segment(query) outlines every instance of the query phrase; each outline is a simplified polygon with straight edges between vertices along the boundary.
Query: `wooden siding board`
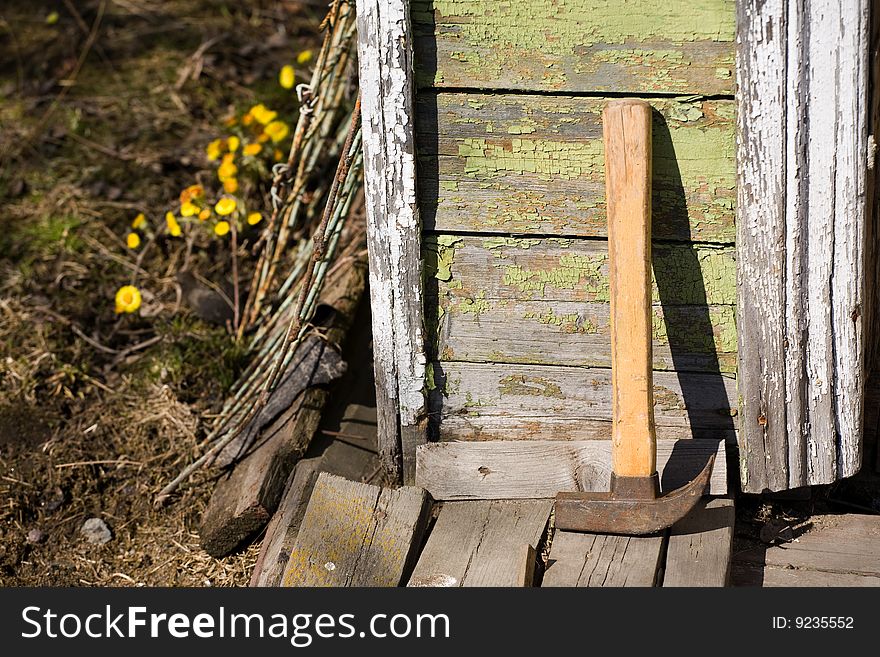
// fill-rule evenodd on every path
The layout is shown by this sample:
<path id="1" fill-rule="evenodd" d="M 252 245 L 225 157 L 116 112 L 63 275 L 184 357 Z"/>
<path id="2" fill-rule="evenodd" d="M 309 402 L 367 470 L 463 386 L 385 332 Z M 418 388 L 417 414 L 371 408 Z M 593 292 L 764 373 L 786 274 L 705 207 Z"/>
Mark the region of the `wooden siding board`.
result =
<path id="1" fill-rule="evenodd" d="M 432 364 L 435 389 L 430 398 L 432 415 L 438 418 L 437 434 L 441 440 L 573 440 L 610 439 L 611 411 L 611 370 L 603 368 L 558 367 L 449 362 Z M 654 372 L 654 411 L 658 438 L 665 439 L 696 437 L 734 441 L 734 423 L 737 399 L 735 379 L 730 376 L 696 373 Z"/>
<path id="2" fill-rule="evenodd" d="M 666 539 L 662 535 L 641 537 L 556 531 L 552 540 L 547 569 L 542 582 L 542 587 L 651 587 L 655 585 Z"/>
<path id="3" fill-rule="evenodd" d="M 863 303 L 867 121 L 868 0 L 819 0 L 804 4 L 772 0 L 762 3 L 739 3 L 737 72 L 739 93 L 737 217 L 741 415 L 741 480 L 746 493 L 828 483 L 853 474 L 860 468 L 864 379 L 861 308 Z"/>
<path id="4" fill-rule="evenodd" d="M 734 501 L 728 498 L 704 498 L 693 511 L 671 527 L 667 548 L 663 582 L 663 587 L 726 587 L 729 579 L 735 518 Z"/>
<path id="5" fill-rule="evenodd" d="M 570 442 L 509 440 L 484 442 L 442 442 L 423 445 L 417 449 L 416 482 L 438 500 L 554 498 L 559 491 L 601 491 L 609 489 L 611 470 L 611 440 L 574 441 Z M 702 471 L 711 454 L 716 455 L 709 492 L 714 495 L 724 495 L 727 489 L 727 473 L 723 441 L 704 439 L 686 439 L 675 441 L 664 440 L 657 443 L 657 466 L 662 490 L 666 491 L 681 487 Z"/>
<path id="6" fill-rule="evenodd" d="M 419 194 L 424 227 L 436 232 L 467 231 L 575 236 L 606 236 L 604 173 L 601 112 L 608 99 L 465 93 L 421 93 L 416 100 L 416 134 L 419 163 Z M 653 136 L 653 233 L 655 238 L 727 243 L 734 242 L 735 167 L 734 102 L 730 100 L 652 99 L 655 108 Z"/>
<path id="7" fill-rule="evenodd" d="M 565 92 L 668 92 L 712 95 L 733 93 L 734 0 L 705 0 L 687 3 L 670 3 L 659 0 L 633 0 L 624 5 L 596 0 L 581 0 L 563 3 L 552 0 L 514 0 L 502 4 L 491 0 L 412 0 L 412 12 L 416 42 L 417 81 L 420 86 Z"/>

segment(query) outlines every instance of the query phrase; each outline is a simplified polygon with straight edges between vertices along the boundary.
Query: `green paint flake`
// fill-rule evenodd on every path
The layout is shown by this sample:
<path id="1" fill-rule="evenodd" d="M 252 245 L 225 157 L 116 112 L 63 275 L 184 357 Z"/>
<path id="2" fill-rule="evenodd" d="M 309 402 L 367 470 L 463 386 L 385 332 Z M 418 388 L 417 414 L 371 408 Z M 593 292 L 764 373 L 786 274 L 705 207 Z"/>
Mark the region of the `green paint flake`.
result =
<path id="1" fill-rule="evenodd" d="M 536 312 L 526 312 L 523 319 L 536 319 L 540 324 L 558 326 L 565 333 L 596 333 L 598 329 L 595 324 L 588 319 L 583 319 L 576 313 L 556 314 L 552 308 L 548 308 L 546 312 L 540 314 Z"/>
<path id="2" fill-rule="evenodd" d="M 503 265 L 503 284 L 516 288 L 523 292 L 536 292 L 543 297 L 547 287 L 572 290 L 580 286 L 598 300 L 608 300 L 608 286 L 607 277 L 602 273 L 608 255 L 602 254 L 588 256 L 580 254 L 565 254 L 559 258 L 559 266 L 548 269 L 528 270 L 519 265 Z"/>
<path id="3" fill-rule="evenodd" d="M 515 238 L 500 236 L 494 236 L 483 240 L 482 247 L 488 250 L 495 250 L 504 247 L 508 247 L 522 249 L 528 249 L 533 246 L 537 246 L 541 244 L 543 240 L 534 238 Z"/>
<path id="4" fill-rule="evenodd" d="M 436 385 L 434 375 L 434 369 L 432 363 L 427 363 L 425 370 L 425 386 L 428 391 L 432 391 L 436 389 Z"/>
<path id="5" fill-rule="evenodd" d="M 488 312 L 491 308 L 490 304 L 486 299 L 485 291 L 481 291 L 473 298 L 467 298 L 461 299 L 454 309 L 458 312 L 468 314 L 473 314 L 475 318 L 484 313 Z M 452 312 L 452 306 L 449 311 Z"/>
<path id="6" fill-rule="evenodd" d="M 732 72 L 729 68 L 719 67 L 715 69 L 715 74 L 718 79 L 730 79 L 732 76 Z"/>
<path id="7" fill-rule="evenodd" d="M 441 281 L 449 281 L 453 278 L 451 269 L 454 261 L 455 247 L 461 242 L 462 238 L 449 235 L 440 235 L 435 237 L 428 237 L 423 240 L 423 254 L 425 262 L 425 274 Z"/>
<path id="8" fill-rule="evenodd" d="M 542 180 L 561 179 L 570 180 L 591 173 L 595 176 L 596 167 L 602 166 L 603 148 L 600 140 L 585 142 L 561 142 L 513 137 L 509 142 L 488 141 L 480 138 L 466 138 L 459 142 L 458 154 L 465 158 L 464 173 L 472 178 L 488 178 L 508 174 L 537 174 Z"/>
<path id="9" fill-rule="evenodd" d="M 499 391 L 500 395 L 536 396 L 558 398 L 564 398 L 564 394 L 558 385 L 541 377 L 534 377 L 522 375 L 512 375 L 501 378 L 499 382 Z"/>
<path id="10" fill-rule="evenodd" d="M 698 104 L 677 102 L 669 102 L 666 107 L 666 116 L 673 119 L 682 122 L 697 121 L 704 117 L 702 109 Z"/>

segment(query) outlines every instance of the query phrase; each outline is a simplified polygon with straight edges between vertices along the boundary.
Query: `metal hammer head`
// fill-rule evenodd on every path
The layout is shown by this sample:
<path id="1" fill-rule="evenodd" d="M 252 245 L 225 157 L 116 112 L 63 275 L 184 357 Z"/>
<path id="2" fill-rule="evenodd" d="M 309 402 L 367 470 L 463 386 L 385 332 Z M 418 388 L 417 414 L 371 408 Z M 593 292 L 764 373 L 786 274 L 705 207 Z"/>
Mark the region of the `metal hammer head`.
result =
<path id="1" fill-rule="evenodd" d="M 612 476 L 610 492 L 589 493 L 585 492 L 561 492 L 557 494 L 555 508 L 555 523 L 557 528 L 564 530 L 599 533 L 634 535 L 652 534 L 667 528 L 688 514 L 701 498 L 708 484 L 714 463 L 713 454 L 700 474 L 686 485 L 665 495 L 659 495 L 658 475 L 647 477 L 620 477 Z"/>

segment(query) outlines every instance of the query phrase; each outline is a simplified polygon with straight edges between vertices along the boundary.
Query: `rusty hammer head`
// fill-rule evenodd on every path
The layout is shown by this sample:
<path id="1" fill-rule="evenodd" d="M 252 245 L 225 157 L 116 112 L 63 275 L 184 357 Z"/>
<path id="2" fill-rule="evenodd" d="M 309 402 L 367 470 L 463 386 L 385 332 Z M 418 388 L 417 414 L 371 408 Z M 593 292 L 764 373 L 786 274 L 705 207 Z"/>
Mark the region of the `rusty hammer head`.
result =
<path id="1" fill-rule="evenodd" d="M 555 507 L 555 524 L 558 529 L 573 531 L 635 535 L 651 534 L 667 528 L 688 514 L 702 497 L 709 482 L 715 458 L 713 454 L 699 475 L 683 487 L 659 496 L 658 476 L 638 477 L 619 477 L 612 474 L 610 492 L 562 492 L 557 495 Z"/>

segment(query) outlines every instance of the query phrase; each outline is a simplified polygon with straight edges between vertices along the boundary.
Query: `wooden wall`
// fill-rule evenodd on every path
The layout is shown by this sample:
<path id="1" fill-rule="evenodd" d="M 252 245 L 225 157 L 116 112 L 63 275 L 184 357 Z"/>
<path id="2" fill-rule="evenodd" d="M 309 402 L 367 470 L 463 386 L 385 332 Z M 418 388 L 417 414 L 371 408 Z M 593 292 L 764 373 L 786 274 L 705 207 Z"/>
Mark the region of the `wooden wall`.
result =
<path id="1" fill-rule="evenodd" d="M 659 439 L 696 436 L 733 440 L 736 372 L 735 205 L 734 1 L 717 0 L 683 3 L 642 0 L 628 2 L 524 0 L 496 1 L 413 0 L 411 7 L 415 58 L 415 123 L 419 202 L 423 229 L 424 291 L 431 438 L 445 440 L 536 439 L 574 440 L 610 437 L 610 350 L 603 150 L 600 116 L 607 94 L 646 97 L 654 107 L 654 352 L 656 413 Z"/>

